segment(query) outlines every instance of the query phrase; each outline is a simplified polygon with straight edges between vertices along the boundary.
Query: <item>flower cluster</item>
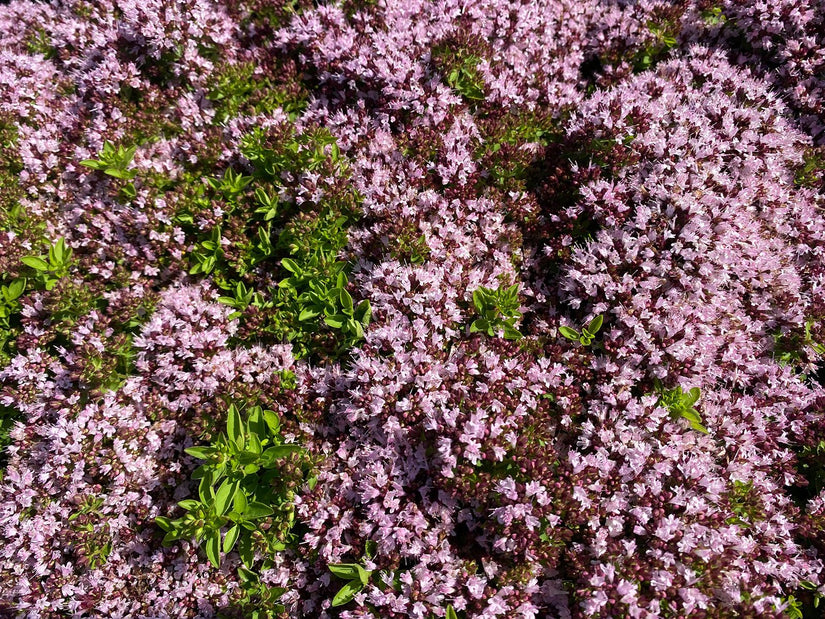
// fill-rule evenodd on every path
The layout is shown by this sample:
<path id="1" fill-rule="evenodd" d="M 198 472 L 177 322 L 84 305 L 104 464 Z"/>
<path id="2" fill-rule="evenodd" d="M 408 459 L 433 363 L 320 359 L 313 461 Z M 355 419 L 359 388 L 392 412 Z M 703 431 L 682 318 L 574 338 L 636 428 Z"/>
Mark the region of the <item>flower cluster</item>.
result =
<path id="1" fill-rule="evenodd" d="M 13 0 L 0 8 L 0 613 L 17 617 L 270 617 L 357 618 L 816 617 L 825 591 L 825 111 L 825 7 L 816 2 L 537 0 L 387 0 L 383 2 L 79 0 L 48 4 Z"/>

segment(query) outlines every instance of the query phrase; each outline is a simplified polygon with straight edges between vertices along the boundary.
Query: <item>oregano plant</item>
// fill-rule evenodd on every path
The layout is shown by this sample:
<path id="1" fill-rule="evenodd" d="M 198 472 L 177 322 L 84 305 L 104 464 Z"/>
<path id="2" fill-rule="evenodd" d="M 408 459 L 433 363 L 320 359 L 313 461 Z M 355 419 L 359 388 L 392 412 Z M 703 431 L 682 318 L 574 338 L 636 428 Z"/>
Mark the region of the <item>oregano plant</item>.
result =
<path id="1" fill-rule="evenodd" d="M 331 564 L 328 566 L 331 572 L 336 576 L 347 581 L 335 595 L 332 601 L 332 607 L 345 605 L 354 599 L 355 596 L 368 585 L 373 572 L 364 568 L 358 564 L 350 563 L 352 564 Z"/>
<path id="2" fill-rule="evenodd" d="M 702 424 L 702 420 L 699 413 L 694 406 L 700 397 L 700 389 L 696 387 L 691 388 L 686 392 L 679 386 L 672 389 L 665 389 L 661 383 L 657 380 L 656 387 L 660 396 L 658 404 L 668 409 L 674 418 L 685 418 L 693 429 L 705 434 L 709 433 L 706 427 Z"/>
<path id="3" fill-rule="evenodd" d="M 305 453 L 300 445 L 284 442 L 280 432 L 280 421 L 275 412 L 252 406 L 245 421 L 237 406 L 231 403 L 227 412 L 226 432 L 219 434 L 210 445 L 187 448 L 185 453 L 205 461 L 192 473 L 192 478 L 199 481 L 197 498 L 183 500 L 177 504 L 188 513 L 178 519 L 158 517 L 155 522 L 167 532 L 162 542 L 167 545 L 180 539 L 194 538 L 204 546 L 207 557 L 214 567 L 219 567 L 222 555 L 233 550 L 237 544 L 240 556 L 247 569 L 252 569 L 257 549 L 265 555 L 284 549 L 291 540 L 290 535 L 294 522 L 293 491 L 281 476 L 280 465 L 285 458 L 297 458 L 306 462 Z M 262 529 L 260 521 L 270 517 L 278 519 Z"/>
<path id="4" fill-rule="evenodd" d="M 47 255 L 32 255 L 21 258 L 22 263 L 34 271 L 34 275 L 30 279 L 46 290 L 52 290 L 57 283 L 59 279 L 66 276 L 72 263 L 72 248 L 66 245 L 65 241 L 62 237 L 49 247 Z"/>
<path id="5" fill-rule="evenodd" d="M 515 325 L 522 315 L 519 311 L 520 305 L 518 295 L 519 285 L 515 284 L 508 287 L 500 286 L 496 290 L 481 286 L 472 293 L 473 304 L 479 317 L 470 324 L 470 333 L 480 332 L 492 337 L 502 331 L 504 339 L 513 340 L 521 339 L 522 335 Z"/>
<path id="6" fill-rule="evenodd" d="M 80 161 L 80 165 L 99 171 L 116 179 L 127 182 L 121 184 L 119 194 L 126 199 L 132 199 L 136 197 L 137 193 L 135 186 L 131 181 L 136 177 L 137 171 L 130 167 L 136 151 L 137 145 L 128 146 L 120 145 L 116 146 L 111 142 L 106 140 L 97 159 L 88 159 Z"/>
<path id="7" fill-rule="evenodd" d="M 81 165 L 100 171 L 115 178 L 125 180 L 132 180 L 136 175 L 136 171 L 129 168 L 135 154 L 137 147 L 133 145 L 128 147 L 121 145 L 116 147 L 111 141 L 105 141 L 102 149 L 97 159 L 87 159 L 80 162 Z"/>
<path id="8" fill-rule="evenodd" d="M 559 326 L 559 333 L 565 338 L 573 341 L 577 341 L 583 346 L 589 346 L 593 341 L 596 335 L 602 327 L 603 321 L 603 315 L 597 315 L 588 324 L 583 326 L 580 332 L 568 326 Z"/>

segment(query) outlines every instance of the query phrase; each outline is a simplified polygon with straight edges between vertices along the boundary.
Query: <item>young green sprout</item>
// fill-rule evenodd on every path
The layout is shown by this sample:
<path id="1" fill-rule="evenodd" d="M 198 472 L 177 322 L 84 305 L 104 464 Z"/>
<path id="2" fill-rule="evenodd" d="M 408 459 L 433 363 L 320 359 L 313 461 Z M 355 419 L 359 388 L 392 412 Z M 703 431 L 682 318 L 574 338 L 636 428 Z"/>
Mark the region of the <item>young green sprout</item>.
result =
<path id="1" fill-rule="evenodd" d="M 689 423 L 691 428 L 705 434 L 709 434 L 707 428 L 701 424 L 702 420 L 698 412 L 694 406 L 700 397 L 700 388 L 694 387 L 685 392 L 678 386 L 671 390 L 665 389 L 658 380 L 656 386 L 660 396 L 658 404 L 668 409 L 674 417 L 686 419 Z"/>
<path id="2" fill-rule="evenodd" d="M 581 332 L 567 326 L 563 326 L 559 327 L 559 331 L 562 336 L 572 341 L 577 341 L 583 346 L 588 346 L 590 345 L 603 324 L 603 315 L 598 315 L 591 320 L 587 325 L 583 326 Z"/>
<path id="3" fill-rule="evenodd" d="M 520 306 L 518 295 L 518 283 L 508 287 L 500 286 L 496 290 L 480 287 L 473 292 L 473 303 L 479 317 L 470 325 L 470 333 L 481 332 L 491 337 L 495 336 L 497 331 L 502 331 L 505 339 L 512 340 L 520 339 L 523 335 L 515 328 L 515 324 L 523 315 L 518 311 Z"/>
<path id="4" fill-rule="evenodd" d="M 127 168 L 131 163 L 136 151 L 137 146 L 125 147 L 121 145 L 116 147 L 112 142 L 106 141 L 99 155 L 98 159 L 89 159 L 81 161 L 80 164 L 89 168 L 100 171 L 115 178 L 125 180 L 133 180 L 137 172 Z"/>
<path id="5" fill-rule="evenodd" d="M 173 520 L 166 517 L 156 517 L 156 522 L 166 533 L 162 544 L 168 545 L 178 540 L 195 538 L 199 541 L 212 565 L 220 567 L 221 555 L 232 551 L 237 544 L 240 557 L 245 567 L 251 570 L 255 559 L 253 535 L 262 531 L 259 521 L 274 514 L 273 505 L 283 505 L 292 501 L 289 494 L 273 495 L 270 481 L 279 476 L 279 469 L 284 459 L 305 453 L 302 447 L 293 443 L 284 443 L 280 431 L 280 420 L 274 412 L 257 406 L 251 406 L 247 420 L 243 419 L 237 407 L 232 403 L 227 410 L 226 431 L 215 438 L 212 444 L 184 449 L 187 454 L 204 461 L 192 474 L 192 478 L 199 480 L 198 497 L 179 501 L 178 505 L 187 512 L 183 517 Z M 290 529 L 294 521 L 294 510 L 290 507 L 280 513 L 287 518 L 284 526 Z M 282 550 L 285 546 L 276 539 L 267 543 L 271 551 Z"/>
<path id="6" fill-rule="evenodd" d="M 330 564 L 328 569 L 336 576 L 347 581 L 336 594 L 332 601 L 332 606 L 335 607 L 344 605 L 350 602 L 369 582 L 372 572 L 365 569 L 361 566 L 357 564 Z"/>
<path id="7" fill-rule="evenodd" d="M 47 290 L 53 289 L 59 279 L 67 275 L 72 261 L 72 249 L 65 244 L 65 240 L 61 237 L 57 242 L 50 247 L 47 256 L 25 256 L 21 260 L 25 265 L 37 272 L 33 279 Z"/>

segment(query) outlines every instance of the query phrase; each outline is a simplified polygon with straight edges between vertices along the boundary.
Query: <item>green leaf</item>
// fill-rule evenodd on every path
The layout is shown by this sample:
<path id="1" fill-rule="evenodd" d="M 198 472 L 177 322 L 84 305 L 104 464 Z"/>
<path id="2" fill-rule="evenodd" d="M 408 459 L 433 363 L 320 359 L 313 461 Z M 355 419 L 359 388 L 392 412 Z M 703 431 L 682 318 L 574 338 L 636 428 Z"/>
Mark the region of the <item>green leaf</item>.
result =
<path id="1" fill-rule="evenodd" d="M 347 319 L 346 315 L 340 314 L 334 314 L 336 315 L 324 317 L 325 323 L 329 326 L 333 328 L 340 329 L 344 324 Z"/>
<path id="2" fill-rule="evenodd" d="M 240 532 L 240 527 L 236 524 L 229 529 L 225 535 L 223 542 L 223 552 L 226 553 L 230 552 L 234 547 Z"/>
<path id="3" fill-rule="evenodd" d="M 280 427 L 280 422 L 278 416 L 273 411 L 269 410 L 265 410 L 263 413 L 264 419 L 272 434 L 277 435 L 279 431 Z"/>
<path id="4" fill-rule="evenodd" d="M 192 479 L 200 480 L 210 471 L 210 467 L 206 465 L 200 465 L 194 470 L 191 476 Z"/>
<path id="5" fill-rule="evenodd" d="M 243 423 L 239 413 L 234 404 L 229 406 L 227 417 L 227 435 L 231 441 L 237 444 L 242 448 L 243 444 Z"/>
<path id="6" fill-rule="evenodd" d="M 104 173 L 115 178 L 123 180 L 131 180 L 136 176 L 136 172 L 133 170 L 129 170 L 120 168 L 112 167 L 107 167 L 104 169 Z"/>
<path id="7" fill-rule="evenodd" d="M 286 270 L 295 274 L 300 275 L 302 271 L 298 265 L 295 261 L 289 258 L 285 258 L 281 260 L 281 264 Z"/>
<path id="8" fill-rule="evenodd" d="M 213 255 L 205 258 L 201 264 L 201 268 L 203 272 L 207 274 L 211 272 L 214 268 L 216 264 L 216 259 Z"/>
<path id="9" fill-rule="evenodd" d="M 165 531 L 169 532 L 175 529 L 173 522 L 169 518 L 160 516 L 155 518 L 155 523 L 161 528 Z"/>
<path id="10" fill-rule="evenodd" d="M 202 447 L 195 447 L 187 448 L 183 451 L 188 454 L 196 458 L 207 460 L 219 450 L 214 447 L 204 446 Z"/>
<path id="11" fill-rule="evenodd" d="M 344 313 L 351 314 L 353 309 L 353 300 L 350 294 L 344 288 L 340 289 L 339 296 L 342 308 L 344 309 Z"/>
<path id="12" fill-rule="evenodd" d="M 320 314 L 320 311 L 312 307 L 306 307 L 300 312 L 299 317 L 299 321 L 304 321 L 309 320 L 316 317 Z"/>
<path id="13" fill-rule="evenodd" d="M 683 407 L 679 411 L 680 416 L 688 421 L 692 429 L 693 429 L 705 434 L 709 434 L 709 432 L 705 426 L 701 422 L 701 417 L 695 409 Z"/>
<path id="14" fill-rule="evenodd" d="M 245 535 L 240 538 L 238 545 L 238 551 L 245 567 L 251 570 L 254 562 L 254 550 L 251 538 L 249 535 Z"/>
<path id="15" fill-rule="evenodd" d="M 17 278 L 11 282 L 8 286 L 6 290 L 6 295 L 7 300 L 12 301 L 20 297 L 24 292 L 27 280 L 24 278 Z"/>
<path id="16" fill-rule="evenodd" d="M 247 465 L 256 462 L 258 459 L 258 454 L 252 453 L 254 452 L 244 450 L 237 454 L 236 459 L 237 462 L 242 465 Z"/>
<path id="17" fill-rule="evenodd" d="M 262 227 L 258 229 L 258 240 L 259 238 L 258 248 L 261 252 L 268 256 L 271 252 L 271 242 L 268 229 Z"/>
<path id="18" fill-rule="evenodd" d="M 368 325 L 371 317 L 371 306 L 369 300 L 362 300 L 358 305 L 354 313 L 355 318 L 359 320 L 363 325 Z"/>
<path id="19" fill-rule="evenodd" d="M 261 442 L 256 433 L 250 433 L 247 443 L 247 446 L 250 451 L 257 456 L 261 454 L 262 448 Z"/>
<path id="20" fill-rule="evenodd" d="M 49 248 L 49 254 L 50 262 L 55 265 L 58 265 L 63 263 L 64 254 L 65 250 L 65 240 L 61 237 L 56 243 Z"/>
<path id="21" fill-rule="evenodd" d="M 123 196 L 128 199 L 135 199 L 137 192 L 134 184 L 130 182 L 123 186 L 120 191 Z"/>
<path id="22" fill-rule="evenodd" d="M 212 476 L 211 472 L 202 478 L 199 487 L 199 497 L 204 504 L 209 503 L 214 497 L 214 491 L 212 487 Z"/>
<path id="23" fill-rule="evenodd" d="M 92 169 L 99 170 L 106 168 L 106 164 L 100 161 L 91 159 L 86 159 L 88 160 L 83 160 L 78 163 L 84 166 Z"/>
<path id="24" fill-rule="evenodd" d="M 41 258 L 33 256 L 26 256 L 21 258 L 21 260 L 25 265 L 38 271 L 49 271 L 50 269 L 49 265 L 46 261 Z"/>
<path id="25" fill-rule="evenodd" d="M 191 499 L 186 500 L 182 500 L 177 503 L 180 507 L 188 511 L 195 510 L 201 506 L 201 502 Z"/>
<path id="26" fill-rule="evenodd" d="M 481 288 L 474 290 L 472 297 L 473 297 L 473 304 L 478 313 L 482 313 L 485 308 L 483 293 Z"/>
<path id="27" fill-rule="evenodd" d="M 364 586 L 360 581 L 351 581 L 347 583 L 337 592 L 332 601 L 332 607 L 342 606 L 353 600 L 356 594 L 362 590 Z"/>
<path id="28" fill-rule="evenodd" d="M 331 564 L 327 566 L 331 572 L 338 577 L 347 580 L 360 580 L 358 568 L 362 568 L 357 564 Z"/>
<path id="29" fill-rule="evenodd" d="M 787 605 L 785 609 L 785 614 L 788 619 L 803 619 L 804 617 L 802 612 L 800 603 L 796 600 L 794 596 L 788 596 L 785 600 Z"/>
<path id="30" fill-rule="evenodd" d="M 248 505 L 246 494 L 242 488 L 235 495 L 233 503 L 233 510 L 239 514 L 243 514 L 246 510 Z"/>
<path id="31" fill-rule="evenodd" d="M 253 572 L 245 567 L 238 567 L 238 575 L 242 583 L 256 583 L 260 581 L 258 575 Z"/>
<path id="32" fill-rule="evenodd" d="M 708 430 L 705 426 L 700 423 L 694 422 L 690 422 L 691 427 L 695 430 L 700 432 L 704 434 L 709 434 Z"/>
<path id="33" fill-rule="evenodd" d="M 679 412 L 681 416 L 689 421 L 698 423 L 702 421 L 697 411 L 693 409 L 684 409 Z"/>
<path id="34" fill-rule="evenodd" d="M 452 605 L 448 605 L 446 611 L 445 619 L 458 619 L 456 612 L 453 606 Z"/>
<path id="35" fill-rule="evenodd" d="M 263 503 L 253 501 L 248 504 L 246 509 L 243 514 L 246 519 L 249 520 L 263 518 L 274 513 L 271 507 Z"/>
<path id="36" fill-rule="evenodd" d="M 576 341 L 579 340 L 580 336 L 579 332 L 569 327 L 565 326 L 559 326 L 559 333 L 564 337 L 570 340 Z"/>
<path id="37" fill-rule="evenodd" d="M 265 206 L 270 207 L 277 202 L 277 199 L 273 199 L 263 188 L 260 187 L 255 190 L 255 196 L 259 203 Z"/>
<path id="38" fill-rule="evenodd" d="M 220 531 L 214 531 L 206 541 L 205 548 L 207 556 L 210 562 L 215 568 L 219 568 L 220 564 Z"/>
<path id="39" fill-rule="evenodd" d="M 470 327 L 470 333 L 478 332 L 490 334 L 491 329 L 492 325 L 489 321 L 483 318 L 479 318 L 472 323 Z"/>
<path id="40" fill-rule="evenodd" d="M 248 422 L 247 420 L 247 428 L 250 434 L 253 434 L 262 439 L 267 436 L 267 427 L 263 415 L 263 409 L 259 406 L 250 407 Z"/>
<path id="41" fill-rule="evenodd" d="M 227 477 L 223 482 L 215 494 L 215 509 L 218 516 L 222 515 L 228 511 L 230 504 L 238 489 L 238 482 L 231 482 Z"/>
<path id="42" fill-rule="evenodd" d="M 357 570 L 359 579 L 364 586 L 368 584 L 372 571 L 365 570 L 361 565 L 356 565 Z"/>
<path id="43" fill-rule="evenodd" d="M 507 325 L 504 328 L 504 338 L 508 340 L 517 340 L 523 337 L 522 333 L 516 329 Z"/>
<path id="44" fill-rule="evenodd" d="M 592 335 L 596 335 L 602 326 L 603 322 L 603 315 L 598 315 L 591 320 L 587 327 L 588 332 Z"/>
<path id="45" fill-rule="evenodd" d="M 696 387 L 692 387 L 688 392 L 688 394 L 686 394 L 685 401 L 688 405 L 692 406 L 694 404 L 699 400 L 700 396 L 700 389 Z"/>
<path id="46" fill-rule="evenodd" d="M 262 454 L 261 458 L 267 466 L 272 466 L 278 458 L 282 458 L 294 453 L 299 453 L 303 451 L 303 449 L 300 445 L 294 444 L 284 444 L 267 448 Z"/>

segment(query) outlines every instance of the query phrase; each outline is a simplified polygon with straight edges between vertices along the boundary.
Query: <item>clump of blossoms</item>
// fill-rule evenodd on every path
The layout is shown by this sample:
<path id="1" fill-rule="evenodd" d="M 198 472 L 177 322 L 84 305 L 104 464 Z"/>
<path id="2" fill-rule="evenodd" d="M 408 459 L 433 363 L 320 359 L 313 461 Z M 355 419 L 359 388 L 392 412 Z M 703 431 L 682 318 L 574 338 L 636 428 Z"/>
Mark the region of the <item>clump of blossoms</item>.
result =
<path id="1" fill-rule="evenodd" d="M 0 10 L 0 615 L 14 617 L 288 617 L 353 618 L 817 617 L 825 591 L 825 295 L 825 218 L 822 91 L 823 19 L 815 3 L 557 1 L 211 2 L 72 1 L 48 5 L 14 0 Z"/>

